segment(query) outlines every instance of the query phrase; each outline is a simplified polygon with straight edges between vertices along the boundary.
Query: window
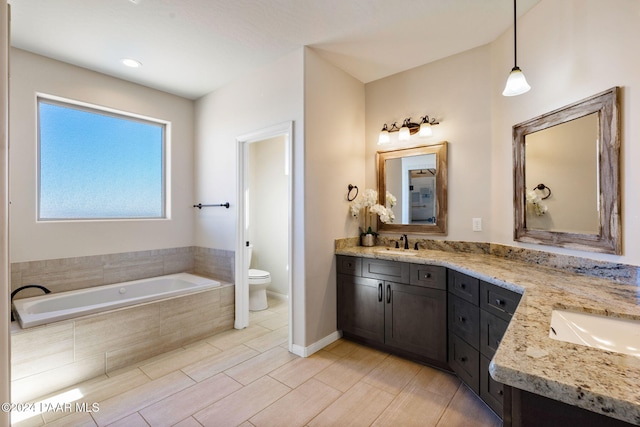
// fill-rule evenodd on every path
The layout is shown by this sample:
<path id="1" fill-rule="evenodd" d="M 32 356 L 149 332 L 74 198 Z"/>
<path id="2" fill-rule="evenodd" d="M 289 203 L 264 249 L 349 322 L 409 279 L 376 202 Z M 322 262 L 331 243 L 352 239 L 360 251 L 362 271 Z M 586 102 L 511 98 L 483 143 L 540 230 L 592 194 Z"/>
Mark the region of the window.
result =
<path id="1" fill-rule="evenodd" d="M 113 112 L 40 97 L 38 101 L 38 146 L 39 151 L 38 198 L 38 220 L 165 218 L 165 153 L 166 123 Z"/>

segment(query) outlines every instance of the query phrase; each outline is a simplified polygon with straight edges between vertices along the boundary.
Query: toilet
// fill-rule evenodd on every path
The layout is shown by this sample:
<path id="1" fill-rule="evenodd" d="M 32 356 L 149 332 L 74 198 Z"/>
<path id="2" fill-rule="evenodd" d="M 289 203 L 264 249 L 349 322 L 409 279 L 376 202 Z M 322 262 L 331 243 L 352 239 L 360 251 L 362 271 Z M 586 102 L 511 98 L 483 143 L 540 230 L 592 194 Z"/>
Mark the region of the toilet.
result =
<path id="1" fill-rule="evenodd" d="M 250 268 L 248 272 L 249 294 L 249 311 L 258 311 L 267 309 L 268 307 L 266 292 L 266 288 L 271 282 L 271 277 L 269 272 L 262 270 Z M 248 244 L 248 263 L 251 265 L 253 246 Z"/>

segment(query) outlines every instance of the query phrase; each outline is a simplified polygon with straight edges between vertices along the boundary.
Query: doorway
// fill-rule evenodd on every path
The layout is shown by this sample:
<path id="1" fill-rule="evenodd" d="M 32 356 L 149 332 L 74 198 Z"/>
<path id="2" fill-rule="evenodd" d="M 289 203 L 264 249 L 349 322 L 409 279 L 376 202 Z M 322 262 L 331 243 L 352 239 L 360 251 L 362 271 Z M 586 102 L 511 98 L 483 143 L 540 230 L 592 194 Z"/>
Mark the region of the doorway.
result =
<path id="1" fill-rule="evenodd" d="M 236 288 L 235 329 L 241 329 L 249 326 L 249 295 L 248 272 L 249 268 L 256 268 L 270 272 L 271 282 L 267 288 L 267 294 L 280 298 L 286 298 L 288 305 L 289 350 L 292 351 L 292 268 L 292 158 L 291 154 L 293 122 L 284 123 L 243 135 L 237 138 L 238 185 L 237 190 L 237 232 L 235 266 Z M 247 247 L 249 243 L 253 246 L 253 263 L 250 264 Z"/>

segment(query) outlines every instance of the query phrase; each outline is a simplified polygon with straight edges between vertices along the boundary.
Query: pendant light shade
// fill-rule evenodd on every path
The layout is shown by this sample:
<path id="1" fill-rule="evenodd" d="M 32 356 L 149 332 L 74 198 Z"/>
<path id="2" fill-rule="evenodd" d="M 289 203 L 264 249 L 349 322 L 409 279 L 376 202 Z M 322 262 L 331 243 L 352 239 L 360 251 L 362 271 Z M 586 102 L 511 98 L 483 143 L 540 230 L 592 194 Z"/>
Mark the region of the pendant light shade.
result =
<path id="1" fill-rule="evenodd" d="M 509 75 L 503 92 L 501 93 L 505 96 L 516 96 L 528 92 L 531 88 L 521 70 L 517 65 L 517 27 L 516 0 L 514 0 L 514 66 Z"/>

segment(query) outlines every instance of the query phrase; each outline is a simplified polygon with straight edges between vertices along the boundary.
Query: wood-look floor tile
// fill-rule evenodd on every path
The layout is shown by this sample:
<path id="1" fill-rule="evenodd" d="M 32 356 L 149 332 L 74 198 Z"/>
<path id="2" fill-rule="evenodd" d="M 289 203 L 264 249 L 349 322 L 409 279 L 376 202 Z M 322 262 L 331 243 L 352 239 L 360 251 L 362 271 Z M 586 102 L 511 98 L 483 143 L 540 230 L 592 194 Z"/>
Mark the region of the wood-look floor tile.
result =
<path id="1" fill-rule="evenodd" d="M 76 427 L 95 427 L 98 425 L 89 413 L 83 413 L 77 412 L 54 421 L 45 425 L 48 427 L 67 427 L 71 426 Z"/>
<path id="2" fill-rule="evenodd" d="M 500 418 L 495 415 L 484 403 L 479 400 L 477 396 L 465 386 L 461 385 L 447 408 L 447 409 L 437 425 L 439 427 L 464 427 L 472 425 L 480 425 L 486 427 L 500 427 L 502 424 Z"/>
<path id="3" fill-rule="evenodd" d="M 333 353 L 341 357 L 345 356 L 357 348 L 362 346 L 351 341 L 343 339 L 340 339 L 326 346 L 323 350 Z"/>
<path id="4" fill-rule="evenodd" d="M 227 350 L 242 344 L 249 340 L 271 332 L 270 329 L 255 325 L 253 325 L 244 329 L 238 330 L 235 329 L 223 332 L 206 339 L 207 342 L 222 350 Z"/>
<path id="5" fill-rule="evenodd" d="M 397 395 L 417 374 L 421 369 L 421 365 L 399 357 L 393 356 L 389 356 L 379 365 L 363 377 L 362 381 L 377 387 L 392 394 Z"/>
<path id="6" fill-rule="evenodd" d="M 275 315 L 256 323 L 259 324 L 258 325 L 269 329 L 274 330 L 284 327 L 288 327 L 288 314 L 286 313 L 283 314 L 277 313 Z"/>
<path id="7" fill-rule="evenodd" d="M 366 383 L 360 382 L 355 385 L 308 423 L 309 427 L 332 426 L 369 426 L 391 402 L 394 397 L 393 395 Z M 402 424 L 395 424 L 399 426 Z"/>
<path id="8" fill-rule="evenodd" d="M 275 330 L 271 330 L 271 331 L 265 334 L 250 340 L 244 342 L 244 344 L 260 352 L 264 352 L 274 347 L 279 346 L 284 343 L 288 342 L 288 327 L 285 326 Z"/>
<path id="9" fill-rule="evenodd" d="M 413 387 L 425 388 L 425 392 L 428 392 L 440 394 L 448 398 L 452 398 L 455 393 L 456 393 L 461 382 L 454 374 L 445 372 L 437 369 L 426 366 L 421 366 L 421 368 L 417 375 L 413 378 L 410 385 Z"/>
<path id="10" fill-rule="evenodd" d="M 337 355 L 321 350 L 306 358 L 296 358 L 270 373 L 270 376 L 290 387 L 295 388 L 326 368 L 339 359 Z"/>
<path id="11" fill-rule="evenodd" d="M 174 425 L 174 427 L 202 427 L 202 425 L 192 417 L 190 417 Z"/>
<path id="12" fill-rule="evenodd" d="M 254 426 L 260 427 L 303 426 L 339 397 L 343 394 L 335 389 L 315 379 L 311 379 L 293 390 L 285 396 L 256 415 L 249 420 Z"/>
<path id="13" fill-rule="evenodd" d="M 157 359 L 152 362 L 141 365 L 140 369 L 152 379 L 161 377 L 171 372 L 184 367 L 190 365 L 207 357 L 220 353 L 222 351 L 207 343 L 199 343 L 198 345 L 190 346 L 187 348 L 172 352 L 168 355 Z"/>
<path id="14" fill-rule="evenodd" d="M 223 372 L 242 384 L 246 385 L 252 382 L 278 368 L 288 362 L 296 358 L 297 356 L 280 347 L 275 347 Z"/>
<path id="15" fill-rule="evenodd" d="M 183 390 L 141 410 L 140 413 L 149 424 L 154 427 L 159 426 L 171 426 L 238 390 L 243 386 L 224 374 L 218 374 Z"/>
<path id="16" fill-rule="evenodd" d="M 138 412 L 137 412 L 124 418 L 109 425 L 108 427 L 150 427 Z"/>
<path id="17" fill-rule="evenodd" d="M 420 372 L 396 397 L 386 410 L 383 412 L 373 425 L 376 426 L 435 426 L 447 407 L 453 397 L 455 390 L 448 396 L 445 392 L 437 393 L 430 388 L 435 382 L 431 381 L 435 376 L 420 375 Z M 430 369 L 429 371 L 439 372 L 434 370 Z"/>
<path id="18" fill-rule="evenodd" d="M 224 371 L 258 355 L 258 352 L 243 345 L 239 345 L 230 349 L 203 359 L 185 367 L 181 370 L 196 381 L 200 381 Z"/>
<path id="19" fill-rule="evenodd" d="M 351 387 L 382 362 L 389 354 L 361 346 L 357 346 L 355 349 L 316 375 L 315 378 L 343 392 L 347 391 Z"/>
<path id="20" fill-rule="evenodd" d="M 194 414 L 194 418 L 204 426 L 213 426 L 217 427 L 236 426 L 247 420 L 288 393 L 291 389 L 269 377 L 267 376 L 261 378 L 210 406 Z"/>
<path id="21" fill-rule="evenodd" d="M 100 426 L 107 425 L 140 410 L 141 409 L 167 397 L 194 384 L 193 380 L 180 371 L 176 371 L 164 377 L 154 380 L 128 391 L 108 399 L 104 401 L 100 402 L 100 411 L 92 414 L 94 418 Z"/>

